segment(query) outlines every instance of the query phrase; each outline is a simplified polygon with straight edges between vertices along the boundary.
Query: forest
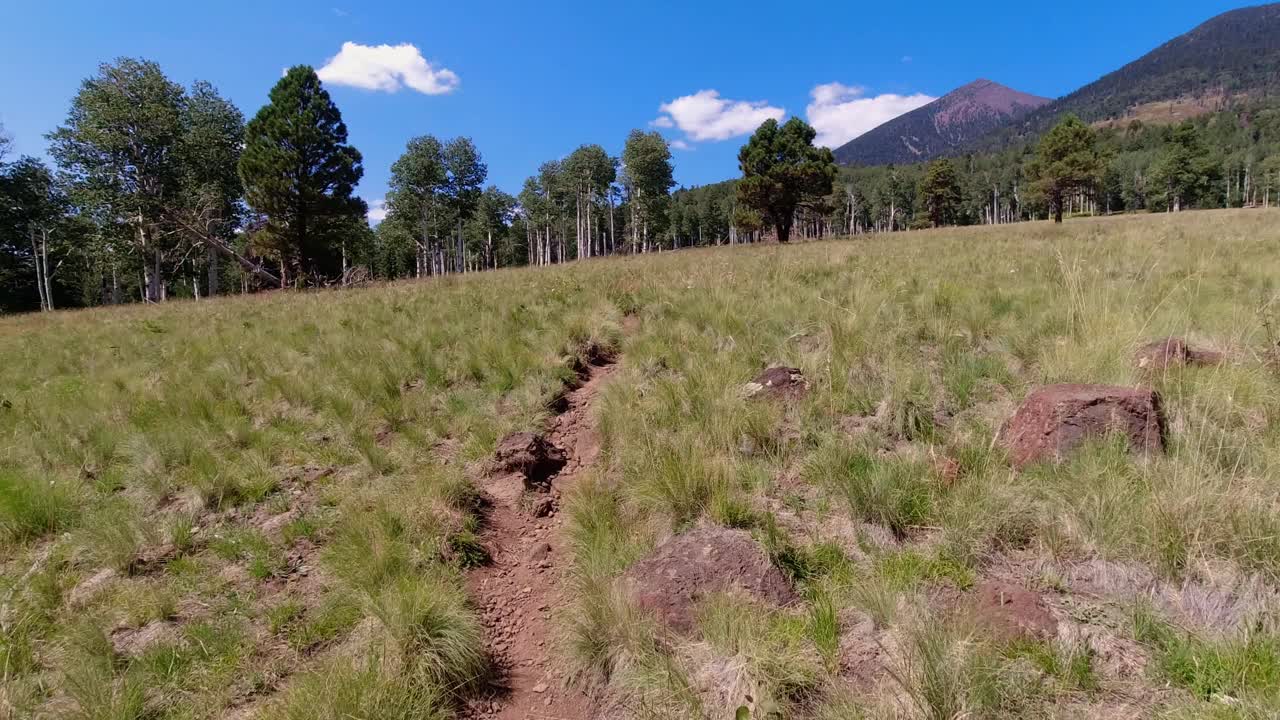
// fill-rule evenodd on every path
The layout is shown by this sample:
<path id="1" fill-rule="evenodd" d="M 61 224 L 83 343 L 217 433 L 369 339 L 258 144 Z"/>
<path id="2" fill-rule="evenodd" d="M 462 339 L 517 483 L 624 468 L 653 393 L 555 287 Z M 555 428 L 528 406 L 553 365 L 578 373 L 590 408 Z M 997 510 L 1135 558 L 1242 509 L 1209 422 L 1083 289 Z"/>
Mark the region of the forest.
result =
<path id="1" fill-rule="evenodd" d="M 1215 208 L 1272 207 L 1280 195 L 1280 108 L 1262 103 L 1244 103 L 1176 125 L 1134 122 L 1098 125 L 1094 133 L 1100 164 L 1096 176 L 1067 198 L 1066 213 L 1089 215 Z M 1029 142 L 1006 151 L 962 156 L 923 164 L 840 168 L 831 195 L 801 212 L 806 238 L 928 228 L 935 225 L 928 205 L 941 194 L 946 210 L 945 225 L 999 224 L 1044 219 L 1050 211 L 1049 203 L 1034 188 L 1033 167 L 1037 146 Z M 673 196 L 671 244 L 678 247 L 729 242 L 732 237 L 736 179 L 710 185 L 676 190 Z M 954 180 L 931 194 L 926 180 L 931 170 L 950 174 Z"/>
<path id="2" fill-rule="evenodd" d="M 1280 110 L 1263 100 L 1239 99 L 1219 110 L 1176 125 L 1137 121 L 1080 126 L 1073 141 L 1088 146 L 1087 160 L 1058 196 L 1044 191 L 1041 143 L 1029 140 L 1007 149 L 914 165 L 836 168 L 827 150 L 812 147 L 812 129 L 799 120 L 758 130 L 739 158 L 745 179 L 678 189 L 668 142 L 656 131 L 633 130 L 616 158 L 592 143 L 539 166 L 515 196 L 488 183 L 484 153 L 468 138 L 413 137 L 392 167 L 385 220 L 370 228 L 365 202 L 352 193 L 363 174 L 362 155 L 350 145 L 340 111 L 310 67 L 291 68 L 251 120 L 205 81 L 184 89 L 147 60 L 119 59 L 83 81 L 63 124 L 47 135 L 53 167 L 32 157 L 9 157 L 7 137 L 0 147 L 0 313 L 237 294 L 283 287 L 322 287 L 525 265 L 546 265 L 599 256 L 762 241 L 900 231 L 947 225 L 999 224 L 1070 215 L 1272 205 L 1280 188 Z M 793 178 L 775 168 L 751 167 L 750 148 L 756 143 L 774 142 L 780 158 L 806 170 Z"/>

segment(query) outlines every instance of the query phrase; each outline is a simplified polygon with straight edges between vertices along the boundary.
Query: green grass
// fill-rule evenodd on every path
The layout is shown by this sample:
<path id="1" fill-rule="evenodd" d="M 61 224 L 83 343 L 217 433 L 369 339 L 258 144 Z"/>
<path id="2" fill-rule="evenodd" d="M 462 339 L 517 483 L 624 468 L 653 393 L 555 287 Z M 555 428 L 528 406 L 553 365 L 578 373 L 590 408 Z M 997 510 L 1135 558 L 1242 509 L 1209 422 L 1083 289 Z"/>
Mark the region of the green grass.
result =
<path id="1" fill-rule="evenodd" d="M 1136 638 L 1150 647 L 1154 654 L 1153 672 L 1159 678 L 1187 690 L 1196 700 L 1207 701 L 1228 697 L 1240 699 L 1249 706 L 1269 708 L 1273 712 L 1280 711 L 1280 635 L 1263 630 L 1246 630 L 1239 635 L 1219 638 L 1206 638 L 1177 629 L 1155 615 L 1149 608 L 1139 607 L 1135 613 L 1134 621 Z"/>
<path id="2" fill-rule="evenodd" d="M 901 538 L 912 528 L 929 522 L 936 506 L 939 484 L 926 464 L 917 460 L 877 457 L 870 451 L 835 443 L 819 449 L 810 461 L 807 476 L 811 483 L 830 488 L 833 493 L 844 496 L 853 517 L 886 527 Z"/>
<path id="3" fill-rule="evenodd" d="M 1079 648 L 993 649 L 957 629 L 932 639 L 912 636 L 922 604 L 962 593 L 994 568 L 1027 568 L 1029 584 L 1047 567 L 1097 560 L 1144 566 L 1173 588 L 1241 577 L 1272 591 L 1280 580 L 1280 390 L 1274 331 L 1280 315 L 1280 226 L 1274 212 L 1242 210 L 955 229 L 822 243 L 699 250 L 331 292 L 268 295 L 0 319 L 0 384 L 10 405 L 0 410 L 0 646 L 6 701 L 18 716 L 216 718 L 246 695 L 269 717 L 444 717 L 486 671 L 459 573 L 486 560 L 476 539 L 474 470 L 506 432 L 536 428 L 591 347 L 621 357 L 594 407 L 604 454 L 563 505 L 571 557 L 556 660 L 628 698 L 639 717 L 696 717 L 724 709 L 705 687 L 709 658 L 745 657 L 743 678 L 782 713 L 880 716 L 882 698 L 844 676 L 849 636 L 871 626 L 896 653 L 877 661 L 898 673 L 918 716 L 1018 717 L 1073 700 L 1105 704 L 1117 680 Z M 615 579 L 658 541 L 701 522 L 748 529 L 799 590 L 800 602 L 784 610 L 723 606 L 696 637 L 664 640 L 622 597 Z M 992 438 L 1031 386 L 1052 382 L 1146 383 L 1160 390 L 1171 421 L 1166 455 L 1141 460 L 1102 439 L 1062 463 L 1015 473 Z M 1145 636 L 1160 682 L 1183 694 L 1148 714 L 1178 713 L 1234 691 L 1266 710 L 1270 626 L 1192 627 L 1181 617 L 1177 633 Z M 1131 363 L 1137 344 L 1170 334 L 1228 353 L 1229 363 L 1144 377 Z M 177 642 L 123 662 L 103 649 L 113 629 L 155 619 L 176 625 Z M 785 403 L 743 398 L 742 384 L 775 363 L 801 367 L 811 391 Z M 117 573 L 101 593 L 80 593 L 75 586 L 108 567 Z M 260 530 L 264 519 L 297 509 L 297 516 L 271 533 Z M 751 644 L 777 651 L 778 665 L 768 665 Z M 313 569 L 307 584 L 291 576 L 299 562 Z M 1132 629 L 1092 626 L 1132 641 Z M 327 470 L 310 483 L 300 468 Z"/>

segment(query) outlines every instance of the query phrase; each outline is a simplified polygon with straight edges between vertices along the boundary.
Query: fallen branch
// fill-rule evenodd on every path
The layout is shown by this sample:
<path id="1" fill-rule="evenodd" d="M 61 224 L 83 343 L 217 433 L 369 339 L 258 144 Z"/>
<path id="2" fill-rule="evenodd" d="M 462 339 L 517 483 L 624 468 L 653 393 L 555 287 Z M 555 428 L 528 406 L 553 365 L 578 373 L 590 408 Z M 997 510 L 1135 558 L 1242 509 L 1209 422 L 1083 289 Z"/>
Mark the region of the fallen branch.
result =
<path id="1" fill-rule="evenodd" d="M 242 268 L 261 279 L 283 288 L 283 283 L 276 275 L 264 269 L 260 263 L 256 263 L 236 251 L 221 239 L 209 234 L 178 218 L 176 222 L 187 231 L 222 254 L 236 261 Z"/>

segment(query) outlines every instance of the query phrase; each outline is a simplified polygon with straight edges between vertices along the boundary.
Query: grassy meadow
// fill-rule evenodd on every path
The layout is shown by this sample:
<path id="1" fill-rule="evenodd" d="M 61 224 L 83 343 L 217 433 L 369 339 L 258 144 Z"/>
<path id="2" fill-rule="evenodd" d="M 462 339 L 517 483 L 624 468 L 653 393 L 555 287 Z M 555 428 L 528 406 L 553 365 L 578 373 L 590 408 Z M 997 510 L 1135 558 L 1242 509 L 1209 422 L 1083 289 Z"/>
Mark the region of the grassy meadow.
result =
<path id="1" fill-rule="evenodd" d="M 461 582 L 477 554 L 476 475 L 504 433 L 540 427 L 578 358 L 597 347 L 617 351 L 620 364 L 596 404 L 604 456 L 565 502 L 573 559 L 563 578 L 570 603 L 555 610 L 563 641 L 553 650 L 618 718 L 753 718 L 1270 718 L 1280 709 L 1280 212 L 1253 210 L 1139 216 L 892 234 L 808 244 L 707 249 L 345 290 L 0 318 L 0 717 L 136 720 L 155 718 L 452 718 L 490 672 L 482 631 Z M 619 594 L 617 576 L 664 538 L 700 523 L 749 529 L 804 598 L 796 607 L 767 608 L 730 596 L 706 599 L 694 637 L 665 638 Z M 1058 465 L 1013 471 L 992 438 L 1029 388 L 1048 382 L 1151 383 L 1161 392 L 1170 422 L 1168 453 L 1144 460 L 1103 439 Z M 1059 622 L 1053 640 L 1000 642 L 957 611 L 976 584 L 993 577 L 1039 591 Z M 1225 365 L 1144 376 L 1132 362 L 1137 345 L 1172 334 L 1228 355 Z M 799 366 L 812 387 L 787 404 L 745 398 L 740 388 L 766 365 Z"/>

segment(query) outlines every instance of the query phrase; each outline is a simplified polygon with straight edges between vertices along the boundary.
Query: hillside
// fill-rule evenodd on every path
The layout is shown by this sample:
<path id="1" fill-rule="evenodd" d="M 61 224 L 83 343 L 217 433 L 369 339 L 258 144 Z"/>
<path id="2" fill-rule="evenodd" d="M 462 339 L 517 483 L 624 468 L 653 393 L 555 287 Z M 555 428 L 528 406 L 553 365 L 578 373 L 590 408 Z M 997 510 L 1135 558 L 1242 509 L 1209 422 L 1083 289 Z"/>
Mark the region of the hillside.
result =
<path id="1" fill-rule="evenodd" d="M 847 165 L 865 165 L 914 163 L 943 155 L 1050 102 L 1050 100 L 1018 91 L 985 79 L 980 79 L 953 91 L 929 104 L 891 120 L 834 150 L 837 162 Z"/>
<path id="2" fill-rule="evenodd" d="M 917 232 L 888 242 L 834 242 L 692 250 L 338 291 L 286 293 L 0 318 L 0 660 L 5 668 L 0 717 L 60 720 L 452 720 L 703 718 L 808 718 L 1265 718 L 1280 712 L 1278 426 L 1280 382 L 1268 333 L 1280 230 L 1276 211 L 1214 211 Z M 1063 425 L 1089 441 L 1033 466 L 1000 428 L 1049 383 L 1108 383 L 1150 419 L 1145 458 L 1096 425 Z M 1135 360 L 1134 348 L 1170 334 L 1222 355 L 1214 367 L 1154 367 Z"/>
<path id="3" fill-rule="evenodd" d="M 1064 113 L 1074 113 L 1089 122 L 1113 120 L 1154 103 L 1171 101 L 1202 105 L 1206 112 L 1218 108 L 1221 102 L 1242 95 L 1256 98 L 1280 92 L 1280 3 L 1233 10 L 1217 16 L 1113 72 L 984 136 L 972 139 L 954 148 L 955 153 L 999 148 L 1043 132 Z"/>

